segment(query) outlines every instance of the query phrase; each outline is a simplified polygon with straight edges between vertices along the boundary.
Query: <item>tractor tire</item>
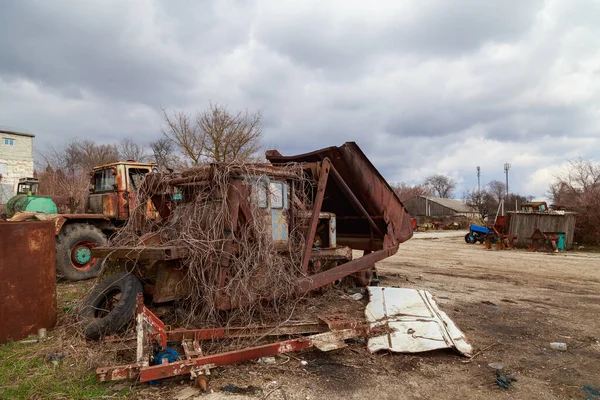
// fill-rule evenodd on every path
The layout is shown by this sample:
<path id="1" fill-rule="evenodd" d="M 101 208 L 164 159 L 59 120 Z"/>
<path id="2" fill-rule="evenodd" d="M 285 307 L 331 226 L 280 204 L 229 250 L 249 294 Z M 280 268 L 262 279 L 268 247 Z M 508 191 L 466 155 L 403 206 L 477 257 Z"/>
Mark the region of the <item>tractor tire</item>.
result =
<path id="1" fill-rule="evenodd" d="M 465 238 L 465 242 L 469 244 L 473 244 L 477 242 L 477 240 L 469 233 L 467 233 L 464 238 Z"/>
<path id="2" fill-rule="evenodd" d="M 56 259 L 57 277 L 69 281 L 78 281 L 97 277 L 103 260 L 91 257 L 91 248 L 98 246 L 102 246 L 107 244 L 107 238 L 98 227 L 84 223 L 76 223 L 67 225 L 62 229 L 56 240 Z"/>
<path id="3" fill-rule="evenodd" d="M 138 293 L 143 293 L 143 286 L 139 279 L 130 273 L 122 272 L 118 272 L 104 279 L 96 285 L 86 299 L 84 300 L 79 309 L 79 319 L 88 322 L 83 334 L 89 339 L 98 340 L 108 335 L 117 333 L 131 321 L 135 313 L 136 307 L 136 300 Z"/>

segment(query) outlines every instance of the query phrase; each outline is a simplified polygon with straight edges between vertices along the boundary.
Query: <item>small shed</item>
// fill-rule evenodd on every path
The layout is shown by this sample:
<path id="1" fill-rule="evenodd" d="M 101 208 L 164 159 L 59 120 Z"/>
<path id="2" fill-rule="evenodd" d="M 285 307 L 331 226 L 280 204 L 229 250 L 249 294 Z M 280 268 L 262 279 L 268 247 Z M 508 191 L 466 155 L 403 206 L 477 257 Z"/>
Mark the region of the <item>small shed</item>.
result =
<path id="1" fill-rule="evenodd" d="M 566 250 L 572 249 L 575 226 L 575 213 L 563 211 L 529 212 L 519 211 L 508 211 L 508 226 L 510 235 L 518 235 L 518 239 L 514 242 L 516 247 L 526 247 L 528 242 L 527 238 L 531 236 L 536 229 L 540 229 L 544 233 L 565 234 L 565 246 Z"/>
<path id="2" fill-rule="evenodd" d="M 410 215 L 418 219 L 425 217 L 447 217 L 464 216 L 469 218 L 473 218 L 477 216 L 477 212 L 462 201 L 454 199 L 438 198 L 426 196 L 417 196 L 403 202 L 404 205 Z"/>

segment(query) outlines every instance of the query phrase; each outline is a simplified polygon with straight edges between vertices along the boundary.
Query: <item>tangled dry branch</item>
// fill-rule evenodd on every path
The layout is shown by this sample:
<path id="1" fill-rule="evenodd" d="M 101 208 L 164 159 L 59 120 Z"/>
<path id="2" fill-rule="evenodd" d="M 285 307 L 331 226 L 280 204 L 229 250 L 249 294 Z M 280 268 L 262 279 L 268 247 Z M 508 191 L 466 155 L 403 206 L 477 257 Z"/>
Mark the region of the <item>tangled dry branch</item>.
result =
<path id="1" fill-rule="evenodd" d="M 178 176 L 169 175 L 155 176 L 153 187 L 167 188 L 171 197 L 177 199 L 170 204 L 170 217 L 163 221 L 146 219 L 147 202 L 151 195 L 149 185 L 143 186 L 137 194 L 137 205 L 128 223 L 112 240 L 112 246 L 141 246 L 145 242 L 159 243 L 163 246 L 175 246 L 185 248 L 187 253 L 178 265 L 185 270 L 185 277 L 181 282 L 187 295 L 178 303 L 184 311 L 185 324 L 207 326 L 232 324 L 244 326 L 260 323 L 274 323 L 289 319 L 289 313 L 297 299 L 296 286 L 298 279 L 304 275 L 301 265 L 305 226 L 300 218 L 296 218 L 284 246 L 273 240 L 271 210 L 264 207 L 265 195 L 271 199 L 278 194 L 270 191 L 270 176 L 254 164 L 212 164 L 189 170 Z M 280 210 L 288 222 L 293 215 L 300 215 L 310 202 L 312 185 L 307 180 L 301 165 L 289 165 L 282 170 L 288 183 L 283 196 L 290 196 L 289 207 Z M 228 298 L 237 307 L 226 313 L 220 312 L 217 305 L 218 299 Z M 237 207 L 237 200 L 247 204 L 250 217 L 241 215 Z M 177 179 L 188 183 L 172 185 Z M 265 189 L 261 198 L 260 187 Z"/>

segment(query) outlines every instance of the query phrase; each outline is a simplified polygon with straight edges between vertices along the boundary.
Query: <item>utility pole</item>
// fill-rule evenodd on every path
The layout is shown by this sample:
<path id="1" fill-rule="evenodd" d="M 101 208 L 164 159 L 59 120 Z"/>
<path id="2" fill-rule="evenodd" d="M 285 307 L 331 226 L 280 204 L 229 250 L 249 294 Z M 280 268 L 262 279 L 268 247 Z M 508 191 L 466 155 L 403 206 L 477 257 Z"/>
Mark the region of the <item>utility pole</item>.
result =
<path id="1" fill-rule="evenodd" d="M 506 199 L 508 199 L 509 193 L 509 181 L 508 177 L 509 173 L 509 169 L 511 168 L 511 164 L 507 162 L 504 165 L 504 169 L 506 177 Z M 508 208 L 508 205 L 507 206 Z"/>
<path id="2" fill-rule="evenodd" d="M 480 193 L 480 166 L 477 166 L 477 171 L 478 187 L 478 193 Z"/>
<path id="3" fill-rule="evenodd" d="M 507 162 L 504 165 L 504 169 L 506 177 L 506 194 L 507 198 L 509 194 L 509 178 L 508 180 L 509 169 L 511 168 L 511 164 Z"/>

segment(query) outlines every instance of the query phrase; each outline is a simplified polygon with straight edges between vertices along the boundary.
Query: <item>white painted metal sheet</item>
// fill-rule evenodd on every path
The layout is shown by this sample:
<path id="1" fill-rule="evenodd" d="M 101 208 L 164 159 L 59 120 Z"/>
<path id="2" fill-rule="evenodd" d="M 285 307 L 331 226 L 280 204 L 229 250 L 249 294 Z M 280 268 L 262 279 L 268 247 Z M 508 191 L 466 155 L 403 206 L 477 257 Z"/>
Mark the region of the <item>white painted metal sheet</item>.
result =
<path id="1" fill-rule="evenodd" d="M 428 351 L 447 348 L 452 348 L 466 356 L 471 356 L 472 349 L 465 336 L 448 316 L 440 309 L 430 293 L 424 290 L 402 288 L 380 287 L 368 287 L 370 301 L 365 310 L 366 317 L 370 324 L 371 328 L 384 328 L 387 333 L 381 336 L 371 337 L 368 341 L 368 347 L 371 352 L 383 350 L 390 350 L 394 352 L 411 353 Z"/>

